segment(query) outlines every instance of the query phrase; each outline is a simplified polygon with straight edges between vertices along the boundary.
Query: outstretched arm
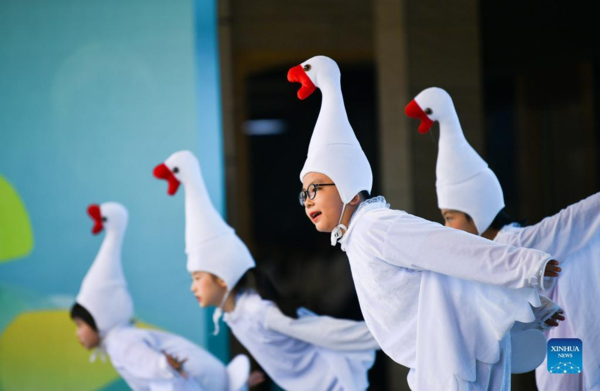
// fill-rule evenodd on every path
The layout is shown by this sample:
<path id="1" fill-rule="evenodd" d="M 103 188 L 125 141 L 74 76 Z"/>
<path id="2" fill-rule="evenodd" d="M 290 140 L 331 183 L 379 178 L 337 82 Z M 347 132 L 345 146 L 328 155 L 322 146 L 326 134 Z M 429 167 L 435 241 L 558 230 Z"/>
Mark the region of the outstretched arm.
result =
<path id="1" fill-rule="evenodd" d="M 178 357 L 158 351 L 153 348 L 142 340 L 136 340 L 126 344 L 118 350 L 118 357 L 114 357 L 114 361 L 116 365 L 123 366 L 126 370 L 137 378 L 151 380 L 166 380 L 185 375 L 184 366 L 187 357 Z M 113 357 L 111 353 L 111 361 Z"/>
<path id="2" fill-rule="evenodd" d="M 368 329 L 364 321 L 355 321 L 342 319 L 338 319 L 327 316 L 323 316 L 309 315 L 296 319 L 286 316 L 276 307 L 272 307 L 267 316 L 267 327 L 273 330 L 297 339 L 332 350 L 349 351 L 372 350 L 379 349 L 379 346 Z"/>
<path id="3" fill-rule="evenodd" d="M 526 288 L 533 287 L 543 290 L 548 288 L 543 276 L 556 277 L 560 271 L 557 261 L 552 262 L 554 257 L 542 251 L 499 244 L 475 235 L 453 229 L 407 214 L 401 214 L 393 220 L 385 222 L 388 226 L 384 234 L 382 256 L 384 261 L 403 267 L 419 270 L 427 270 L 459 278 L 512 288 Z M 373 228 L 366 224 L 362 230 Z"/>
<path id="4" fill-rule="evenodd" d="M 600 218 L 600 192 L 562 210 L 558 213 L 543 220 L 538 224 L 513 231 L 509 231 L 506 235 L 500 233 L 497 238 L 498 242 L 520 247 L 535 248 L 552 254 L 562 260 L 567 259 L 570 255 L 586 246 L 593 238 L 599 238 Z"/>

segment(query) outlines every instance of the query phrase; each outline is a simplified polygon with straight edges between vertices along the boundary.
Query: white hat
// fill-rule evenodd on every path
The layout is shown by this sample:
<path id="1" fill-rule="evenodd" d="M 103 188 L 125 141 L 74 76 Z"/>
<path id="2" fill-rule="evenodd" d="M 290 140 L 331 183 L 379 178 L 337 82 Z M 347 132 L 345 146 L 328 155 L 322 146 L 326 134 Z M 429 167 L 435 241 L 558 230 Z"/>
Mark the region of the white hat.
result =
<path id="1" fill-rule="evenodd" d="M 505 207 L 502 189 L 496 176 L 486 163 L 465 139 L 452 99 L 446 91 L 440 88 L 432 87 L 423 91 L 412 101 L 406 106 L 406 114 L 410 117 L 421 119 L 419 133 L 426 133 L 437 120 L 440 124 L 439 150 L 436 169 L 437 183 L 438 208 L 456 210 L 467 214 L 473 219 L 479 235 L 487 230 L 496 216 Z"/>
<path id="2" fill-rule="evenodd" d="M 128 211 L 119 203 L 109 202 L 99 205 L 91 205 L 88 209 L 88 213 L 94 219 L 95 223 L 92 233 L 96 234 L 105 229 L 106 234 L 97 256 L 85 277 L 82 283 L 76 302 L 85 308 L 93 317 L 100 335 L 103 336 L 115 326 L 128 324 L 133 316 L 133 301 L 128 291 L 121 264 L 121 248 L 128 221 Z"/>
<path id="3" fill-rule="evenodd" d="M 166 179 L 169 183 L 169 194 L 174 195 L 179 183 L 183 183 L 185 190 L 185 200 L 186 228 L 185 233 L 187 261 L 187 270 L 191 273 L 197 271 L 202 271 L 211 273 L 222 279 L 226 283 L 229 290 L 233 289 L 241 277 L 250 269 L 255 267 L 255 263 L 247 247 L 235 233 L 234 229 L 227 224 L 212 204 L 205 185 L 197 158 L 189 151 L 180 151 L 173 154 L 162 164 L 156 167 L 154 171 L 155 176 L 161 179 Z"/>
<path id="4" fill-rule="evenodd" d="M 349 202 L 361 191 L 371 191 L 373 180 L 371 168 L 366 156 L 359 143 L 349 122 L 345 108 L 341 90 L 339 66 L 331 59 L 324 56 L 316 56 L 289 70 L 287 79 L 291 82 L 298 82 L 303 85 L 298 92 L 298 98 L 305 99 L 318 87 L 322 93 L 322 102 L 320 111 L 309 146 L 308 156 L 300 175 L 301 182 L 309 172 L 316 172 L 329 176 L 335 184 L 345 205 Z"/>

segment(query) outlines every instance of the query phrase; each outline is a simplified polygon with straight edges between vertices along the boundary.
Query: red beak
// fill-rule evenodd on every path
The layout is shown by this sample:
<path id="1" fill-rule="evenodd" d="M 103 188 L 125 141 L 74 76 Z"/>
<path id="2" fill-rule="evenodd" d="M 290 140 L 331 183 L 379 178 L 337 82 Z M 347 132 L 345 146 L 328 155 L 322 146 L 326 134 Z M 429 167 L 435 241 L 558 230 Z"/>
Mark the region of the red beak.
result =
<path id="1" fill-rule="evenodd" d="M 301 83 L 302 87 L 298 90 L 297 95 L 299 99 L 303 100 L 310 96 L 316 89 L 316 87 L 310 78 L 306 73 L 301 65 L 297 65 L 288 71 L 288 81 L 294 83 L 294 82 Z"/>
<path id="2" fill-rule="evenodd" d="M 169 169 L 165 164 L 161 164 L 156 166 L 154 170 L 154 176 L 159 179 L 167 180 L 169 185 L 168 190 L 168 195 L 172 195 L 176 194 L 180 184 L 180 182 Z"/>
<path id="3" fill-rule="evenodd" d="M 434 121 L 432 121 L 416 102 L 417 101 L 413 100 L 405 107 L 405 112 L 408 117 L 419 119 L 422 121 L 418 129 L 419 133 L 424 134 L 430 130 L 433 125 Z"/>
<path id="4" fill-rule="evenodd" d="M 92 233 L 95 235 L 99 233 L 103 230 L 103 223 L 100 209 L 99 205 L 95 204 L 93 204 L 88 207 L 88 213 L 90 217 L 94 220 L 94 225 L 92 229 Z"/>

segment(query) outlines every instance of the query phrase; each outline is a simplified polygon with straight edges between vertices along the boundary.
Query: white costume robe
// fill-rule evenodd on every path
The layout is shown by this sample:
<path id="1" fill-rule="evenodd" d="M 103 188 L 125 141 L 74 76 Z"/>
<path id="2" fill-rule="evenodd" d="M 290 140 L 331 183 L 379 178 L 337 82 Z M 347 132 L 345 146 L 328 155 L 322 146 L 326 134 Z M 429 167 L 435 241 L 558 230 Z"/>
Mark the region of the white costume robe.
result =
<path id="1" fill-rule="evenodd" d="M 228 380 L 225 366 L 215 357 L 188 340 L 175 335 L 159 331 L 142 329 L 132 326 L 114 327 L 102 340 L 102 347 L 109 356 L 112 363 L 117 371 L 134 391 L 174 391 L 178 390 L 193 391 L 226 391 L 228 387 Z M 181 360 L 186 359 L 183 368 L 187 375 L 187 379 L 182 377 L 169 366 L 163 351 Z"/>
<path id="2" fill-rule="evenodd" d="M 560 391 L 565 390 L 600 390 L 600 316 L 600 312 L 596 310 L 600 296 L 600 192 L 567 208 L 535 225 L 527 227 L 507 226 L 500 231 L 494 240 L 499 243 L 542 250 L 552 253 L 561 263 L 562 272 L 554 288 L 547 295 L 564 309 L 566 320 L 558 327 L 550 330 L 547 334 L 547 338 L 580 338 L 583 343 L 583 369 L 582 374 L 557 375 L 548 373 L 546 361 L 536 371 L 536 378 L 540 390 Z"/>
<path id="3" fill-rule="evenodd" d="M 516 321 L 528 324 L 536 319 L 530 305 L 537 307 L 541 304 L 536 288 L 548 283 L 543 277 L 545 266 L 553 258 L 544 252 L 498 245 L 488 240 L 410 215 L 402 211 L 390 210 L 383 197 L 376 197 L 363 203 L 353 215 L 349 228 L 340 242 L 349 259 L 356 290 L 365 320 L 373 335 L 387 355 L 399 363 L 410 368 L 409 383 L 413 390 L 510 390 L 510 330 Z"/>
<path id="4" fill-rule="evenodd" d="M 303 309 L 299 310 L 300 319 L 296 319 L 285 316 L 272 301 L 263 300 L 256 292 L 248 291 L 237 295 L 235 310 L 225 314 L 224 319 L 236 337 L 249 351 L 269 376 L 280 386 L 287 390 L 313 390 L 317 391 L 364 390 L 368 387 L 367 373 L 373 364 L 375 357 L 375 349 L 379 348 L 364 322 L 336 319 L 325 316 L 317 316 Z"/>

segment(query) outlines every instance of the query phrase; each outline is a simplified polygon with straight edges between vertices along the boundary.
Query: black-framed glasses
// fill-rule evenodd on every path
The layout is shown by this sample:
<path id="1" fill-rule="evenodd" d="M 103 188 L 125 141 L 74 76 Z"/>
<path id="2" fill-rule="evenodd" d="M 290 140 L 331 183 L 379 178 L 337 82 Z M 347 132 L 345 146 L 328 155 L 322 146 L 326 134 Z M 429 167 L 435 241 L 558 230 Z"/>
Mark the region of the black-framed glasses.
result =
<path id="1" fill-rule="evenodd" d="M 312 184 L 308 186 L 307 190 L 302 190 L 299 195 L 299 201 L 302 207 L 305 203 L 307 199 L 313 200 L 316 196 L 318 189 L 325 186 L 335 186 L 335 184 L 333 183 L 329 183 L 327 184 Z"/>

